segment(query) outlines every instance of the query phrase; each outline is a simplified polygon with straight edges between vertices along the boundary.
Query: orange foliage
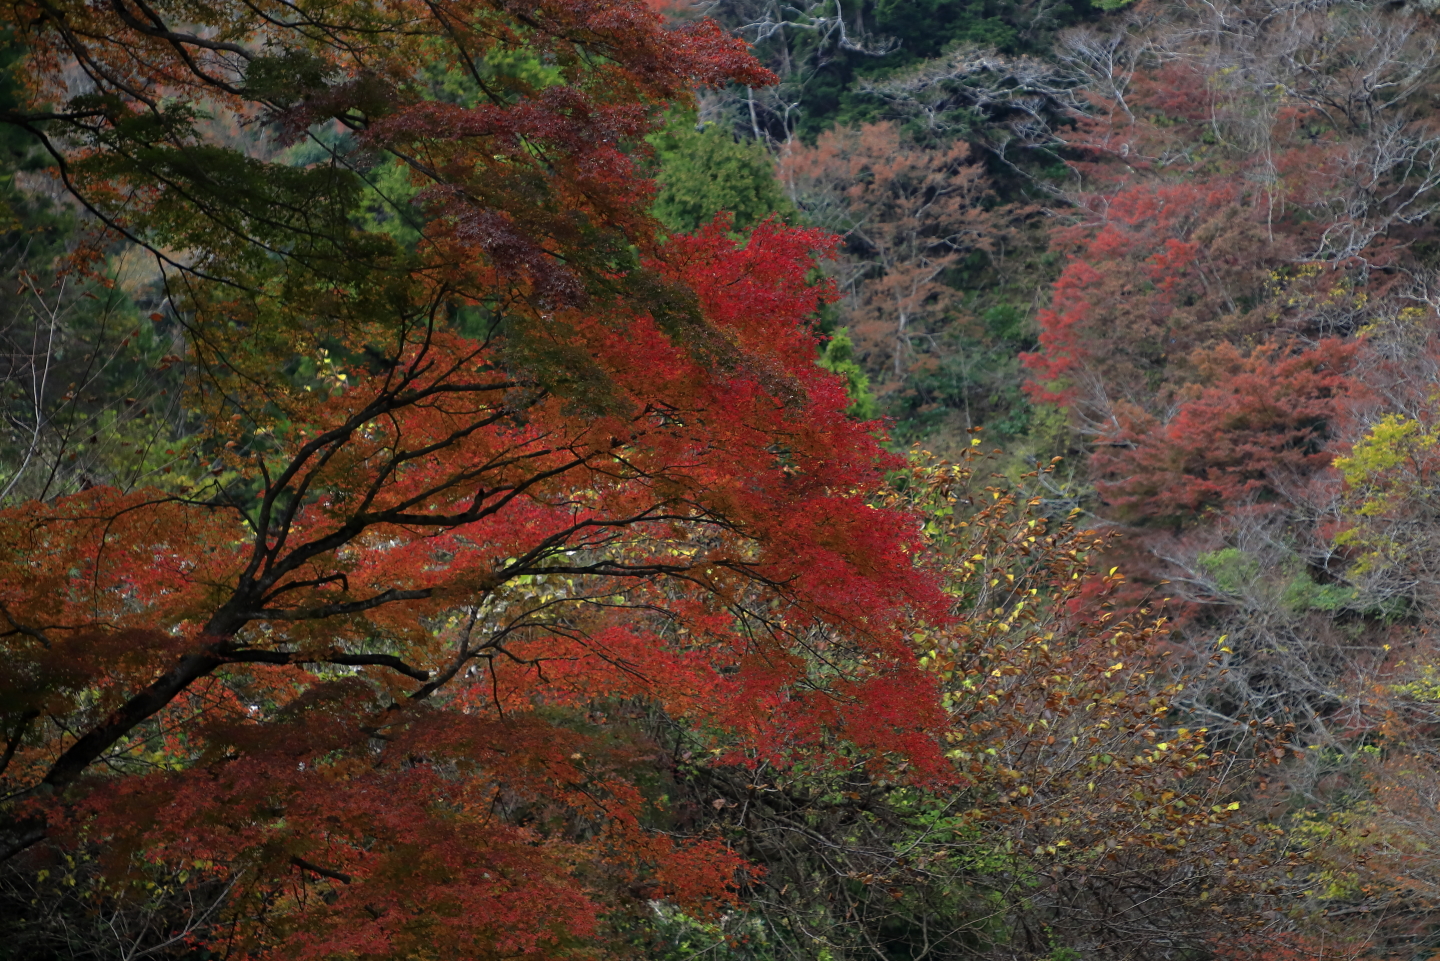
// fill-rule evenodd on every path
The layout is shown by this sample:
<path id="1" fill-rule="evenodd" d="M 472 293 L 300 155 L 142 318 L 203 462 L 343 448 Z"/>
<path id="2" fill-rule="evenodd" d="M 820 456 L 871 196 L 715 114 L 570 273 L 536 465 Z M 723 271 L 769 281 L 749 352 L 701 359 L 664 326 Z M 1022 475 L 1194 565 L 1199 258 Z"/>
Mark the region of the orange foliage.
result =
<path id="1" fill-rule="evenodd" d="M 845 236 L 852 266 L 846 285 L 852 296 L 845 304 L 846 320 L 860 357 L 881 376 L 881 387 L 894 387 L 915 365 L 924 363 L 931 337 L 954 315 L 959 303 L 958 292 L 946 283 L 946 274 L 972 251 L 991 249 L 998 231 L 983 206 L 990 194 L 986 175 L 964 140 L 942 148 L 925 148 L 906 141 L 892 122 L 826 130 L 812 147 L 793 145 L 782 159 L 780 173 L 794 199 L 814 220 Z"/>

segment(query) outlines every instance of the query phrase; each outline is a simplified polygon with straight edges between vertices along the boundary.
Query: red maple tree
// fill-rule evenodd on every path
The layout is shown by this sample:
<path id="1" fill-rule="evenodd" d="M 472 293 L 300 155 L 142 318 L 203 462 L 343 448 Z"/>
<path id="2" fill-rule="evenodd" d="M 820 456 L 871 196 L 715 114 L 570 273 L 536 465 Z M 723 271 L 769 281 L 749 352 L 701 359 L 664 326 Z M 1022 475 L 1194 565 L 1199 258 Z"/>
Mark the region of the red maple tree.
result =
<path id="1" fill-rule="evenodd" d="M 109 230 L 153 251 L 170 297 L 154 321 L 186 331 L 191 433 L 177 441 L 176 474 L 132 491 L 102 486 L 0 512 L 2 860 L 45 872 L 64 855 L 97 857 L 110 886 L 169 870 L 182 887 L 225 892 L 203 940 L 223 918 L 232 946 L 277 957 L 550 956 L 591 951 L 613 910 L 661 896 L 695 911 L 728 897 L 742 864 L 716 837 L 687 837 L 667 821 L 665 755 L 620 708 L 638 704 L 705 733 L 720 764 L 803 756 L 823 766 L 836 746 L 922 781 L 946 776 L 933 735 L 941 711 L 899 625 L 904 611 L 943 609 L 939 594 L 908 560 L 919 532 L 907 515 L 868 504 L 891 458 L 846 413 L 844 386 L 815 365 L 810 318 L 831 292 L 805 279 L 831 242 L 824 234 L 762 224 L 740 249 L 719 226 L 662 243 L 641 202 L 653 189 L 631 162 L 666 103 L 696 84 L 767 79 L 737 44 L 706 22 L 673 32 L 639 2 L 344 4 L 299 14 L 286 3 L 186 11 L 184 27 L 140 0 L 107 6 L 22 4 L 35 106 L 4 117 L 43 138 L 67 183 Z M 419 240 L 408 245 L 351 217 L 377 156 L 409 170 Z M 329 159 L 309 165 L 207 142 L 200 101 L 293 138 L 312 137 Z M 437 98 L 428 79 L 438 64 L 464 94 Z M 96 93 L 67 97 L 66 71 L 86 72 Z"/>
<path id="2" fill-rule="evenodd" d="M 1122 399 L 1149 411 L 1161 411 L 1174 401 L 1177 390 L 1196 376 L 1189 359 L 1195 350 L 1256 336 L 1274 322 L 1261 308 L 1274 267 L 1283 259 L 1285 248 L 1269 240 L 1252 201 L 1231 178 L 1136 184 L 1086 198 L 1084 221 L 1055 231 L 1052 244 L 1073 256 L 1055 283 L 1051 304 L 1038 313 L 1040 349 L 1021 358 L 1034 379 L 1026 389 L 1040 401 L 1070 405 L 1102 431 L 1111 417 L 1110 403 Z"/>
<path id="3" fill-rule="evenodd" d="M 1332 455 L 1328 445 L 1355 385 L 1349 376 L 1356 346 L 1330 337 L 1309 350 L 1259 349 L 1247 356 L 1227 343 L 1195 359 L 1204 381 L 1182 391 L 1173 415 L 1163 420 L 1124 404 L 1117 411 L 1118 430 L 1107 436 L 1092 458 L 1099 494 L 1116 515 L 1140 524 L 1173 525 L 1201 520 L 1207 511 L 1238 506 L 1248 501 L 1274 499 L 1280 491 L 1330 465 Z"/>

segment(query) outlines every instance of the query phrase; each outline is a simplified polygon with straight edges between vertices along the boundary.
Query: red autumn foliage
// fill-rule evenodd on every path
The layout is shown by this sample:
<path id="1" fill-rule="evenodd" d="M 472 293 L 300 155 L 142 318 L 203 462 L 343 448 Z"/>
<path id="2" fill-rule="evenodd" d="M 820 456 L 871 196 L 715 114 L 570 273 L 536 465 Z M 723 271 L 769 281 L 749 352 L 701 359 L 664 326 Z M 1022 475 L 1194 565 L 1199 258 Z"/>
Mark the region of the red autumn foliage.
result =
<path id="1" fill-rule="evenodd" d="M 337 6 L 317 36 L 283 13 L 173 30 L 126 8 L 23 6 L 35 89 L 54 93 L 73 54 L 110 99 L 74 120 L 101 126 L 123 148 L 80 151 L 73 186 L 113 228 L 151 246 L 176 292 L 170 306 L 188 334 L 194 474 L 162 488 L 90 491 L 0 512 L 0 642 L 3 646 L 0 856 L 33 876 L 70 858 L 98 858 L 111 890 L 163 868 L 227 892 L 223 910 L 234 950 L 290 959 L 441 956 L 535 958 L 595 953 L 612 917 L 659 897 L 700 913 L 728 900 L 746 866 L 720 839 L 676 830 L 663 786 L 674 770 L 662 747 L 603 708 L 638 704 L 703 733 L 718 764 L 803 757 L 818 770 L 860 758 L 878 775 L 936 784 L 951 776 L 934 734 L 944 721 L 933 676 L 918 667 L 903 621 L 918 612 L 943 620 L 944 595 L 910 563 L 920 534 L 908 513 L 869 505 L 893 459 L 846 411 L 844 386 L 816 364 L 811 318 L 832 292 L 806 278 L 833 243 L 825 234 L 764 223 L 738 248 L 721 225 L 659 244 L 631 147 L 691 85 L 767 80 L 741 46 L 707 21 L 671 31 L 639 2 L 545 0 L 520 12 L 497 2 Z M 156 85 L 294 130 L 333 119 L 355 130 L 362 147 L 404 159 L 429 219 L 412 251 L 354 225 L 342 207 L 356 180 L 198 147 L 204 163 L 145 141 L 146 92 Z M 421 98 L 425 67 L 438 62 L 473 74 L 479 93 L 471 105 Z M 549 86 L 483 74 L 475 58 L 522 50 L 556 69 Z M 264 70 L 326 68 L 301 100 L 283 103 L 254 63 L 256 49 L 286 51 Z"/>
<path id="2" fill-rule="evenodd" d="M 1163 421 L 1136 408 L 1117 405 L 1118 428 L 1092 458 L 1100 494 L 1115 514 L 1138 523 L 1168 526 L 1197 521 L 1208 511 L 1275 498 L 1284 487 L 1329 465 L 1332 455 L 1326 446 L 1333 427 L 1354 387 L 1349 375 L 1355 356 L 1355 344 L 1328 337 L 1309 350 L 1259 349 L 1247 355 L 1228 343 L 1194 357 L 1194 364 L 1203 381 L 1182 391 L 1174 414 Z"/>
<path id="3" fill-rule="evenodd" d="M 1051 305 L 1039 312 L 1040 350 L 1022 357 L 1034 379 L 1026 387 L 1036 400 L 1077 406 L 1082 415 L 1101 425 L 1109 418 L 1109 403 L 1122 400 L 1147 411 L 1164 410 L 1181 386 L 1196 375 L 1188 360 L 1195 350 L 1246 337 L 1270 325 L 1268 319 L 1254 308 L 1283 252 L 1268 241 L 1253 205 L 1234 180 L 1219 179 L 1125 185 L 1113 194 L 1089 197 L 1087 222 L 1056 231 L 1053 244 L 1074 254 L 1055 285 Z"/>
<path id="4" fill-rule="evenodd" d="M 1415 225 L 1433 209 L 1437 152 L 1425 73 L 1437 54 L 1424 16 L 1337 7 L 1289 5 L 1275 18 L 1243 1 L 1223 4 L 1138 4 L 1128 32 L 1100 28 L 1078 31 L 1060 44 L 1071 64 L 1088 78 L 1074 125 L 1060 132 L 1080 186 L 1072 196 L 1084 221 L 1055 229 L 1052 245 L 1072 257 L 1040 316 L 1040 349 L 1026 358 L 1032 398 L 1070 406 L 1091 434 L 1115 431 L 1113 403 L 1125 402 L 1159 416 L 1177 402 L 1178 390 L 1201 379 L 1189 361 L 1194 351 L 1228 343 L 1246 349 L 1300 332 L 1310 338 L 1350 333 L 1367 321 L 1361 305 L 1393 287 L 1414 255 Z M 1381 99 L 1364 91 L 1393 90 Z"/>
<path id="5" fill-rule="evenodd" d="M 98 490 L 3 516 L 10 726 L 59 725 L 55 735 L 20 745 L 4 774 L 10 791 L 54 790 L 25 805 L 22 842 L 104 837 L 111 857 L 134 851 L 244 879 L 247 894 L 283 906 L 262 940 L 290 958 L 406 954 L 422 944 L 535 957 L 594 934 L 601 906 L 635 884 L 697 908 L 724 895 L 740 863 L 713 839 L 679 840 L 645 826 L 650 800 L 628 778 L 654 750 L 575 725 L 569 714 L 598 699 L 643 698 L 773 760 L 836 737 L 876 759 L 891 755 L 932 781 L 947 770 L 930 735 L 942 718 L 894 615 L 939 599 L 905 561 L 912 530 L 903 516 L 872 510 L 863 499 L 888 461 L 867 433 L 844 416 L 844 389 L 815 365 L 805 318 L 823 294 L 803 279 L 819 235 L 762 226 L 739 251 L 719 227 L 675 243 L 666 271 L 695 289 L 705 314 L 742 352 L 747 367 L 728 375 L 710 372 L 642 315 L 622 327 L 571 317 L 565 342 L 601 360 L 609 374 L 610 408 L 578 419 L 565 401 L 535 396 L 518 423 L 503 414 L 512 390 L 479 343 L 429 328 L 409 337 L 394 375 L 352 370 L 348 387 L 317 403 L 267 450 L 233 456 L 230 464 L 264 491 L 255 509 L 272 518 L 247 538 L 234 512 L 158 492 Z M 864 662 L 828 678 L 813 676 L 805 652 L 821 639 L 865 650 Z M 156 760 L 127 768 L 135 751 Z"/>

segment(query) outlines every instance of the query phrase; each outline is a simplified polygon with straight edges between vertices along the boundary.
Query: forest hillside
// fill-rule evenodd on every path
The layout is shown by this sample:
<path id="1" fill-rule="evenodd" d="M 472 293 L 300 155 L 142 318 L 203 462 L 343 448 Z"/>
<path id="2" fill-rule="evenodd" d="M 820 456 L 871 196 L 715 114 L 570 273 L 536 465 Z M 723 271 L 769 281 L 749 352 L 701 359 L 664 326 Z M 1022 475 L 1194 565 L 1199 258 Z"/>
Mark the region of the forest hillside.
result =
<path id="1" fill-rule="evenodd" d="M 1419 928 L 1382 912 L 1425 891 L 1438 800 L 1433 741 L 1434 611 L 1428 598 L 1436 543 L 1427 537 L 1437 396 L 1435 217 L 1440 208 L 1440 131 L 1434 109 L 1440 24 L 1429 4 L 1137 2 L 1055 3 L 926 2 L 787 5 L 739 1 L 693 5 L 748 40 L 779 83 L 702 96 L 697 144 L 706 137 L 767 146 L 786 202 L 769 209 L 842 235 L 842 250 L 829 269 L 844 296 L 825 319 L 831 368 L 848 372 L 858 411 L 884 419 L 897 450 L 913 443 L 951 457 L 978 438 L 998 455 L 990 469 L 1022 481 L 1047 511 L 1117 538 L 1102 553 L 1131 579 L 1121 593 L 1129 604 L 1161 604 L 1171 619 L 1162 652 L 1192 676 L 1171 710 L 1226 740 L 1270 724 L 1291 732 L 1292 753 L 1248 789 L 1275 824 L 1330 849 L 1343 848 L 1366 866 L 1347 881 L 1328 880 L 1329 915 L 1364 919 L 1370 949 L 1428 958 Z M 666 161 L 670 192 L 684 191 L 700 166 L 697 151 Z M 723 181 L 734 162 L 710 164 L 703 176 Z"/>
<path id="2" fill-rule="evenodd" d="M 651 958 L 660 961 L 1434 961 L 1440 949 L 1440 9 L 1407 0 L 5 0 L 0 63 L 0 961 L 469 961 Z"/>

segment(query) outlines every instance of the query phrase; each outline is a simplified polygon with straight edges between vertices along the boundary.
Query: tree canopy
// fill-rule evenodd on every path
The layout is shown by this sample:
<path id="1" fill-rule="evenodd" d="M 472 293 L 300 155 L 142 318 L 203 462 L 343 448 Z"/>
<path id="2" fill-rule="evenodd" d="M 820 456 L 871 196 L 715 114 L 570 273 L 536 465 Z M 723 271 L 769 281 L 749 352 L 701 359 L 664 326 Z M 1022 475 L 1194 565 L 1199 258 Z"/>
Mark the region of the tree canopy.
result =
<path id="1" fill-rule="evenodd" d="M 146 324 L 181 337 L 186 427 L 165 466 L 126 482 L 77 479 L 61 496 L 15 502 L 0 515 L 5 815 L 2 857 L 44 874 L 58 851 L 89 851 L 117 886 L 166 864 L 223 902 L 233 949 L 297 957 L 452 955 L 550 957 L 603 937 L 607 916 L 638 899 L 664 897 L 698 912 L 731 896 L 743 864 L 715 838 L 665 828 L 664 774 L 623 726 L 596 724 L 585 711 L 638 699 L 713 735 L 724 755 L 774 757 L 811 750 L 822 732 L 920 779 L 943 778 L 933 699 L 895 700 L 893 691 L 932 689 L 898 628 L 900 615 L 936 610 L 940 595 L 909 563 L 914 524 L 867 500 L 891 460 L 846 409 L 845 387 L 816 364 L 807 320 L 830 294 L 806 277 L 830 243 L 821 233 L 762 225 L 740 247 L 717 227 L 659 243 L 636 158 L 666 105 L 699 84 L 766 81 L 765 73 L 711 23 L 674 31 L 636 3 L 551 2 L 517 11 L 505 3 L 292 7 L 21 6 L 27 93 L 2 119 L 39 139 L 72 194 L 110 233 L 149 252 L 165 296 Z M 417 232 L 407 244 L 358 215 L 378 198 Z M 387 157 L 403 164 L 411 190 L 387 197 L 373 171 Z M 292 151 L 307 138 L 324 152 L 300 164 Z"/>

